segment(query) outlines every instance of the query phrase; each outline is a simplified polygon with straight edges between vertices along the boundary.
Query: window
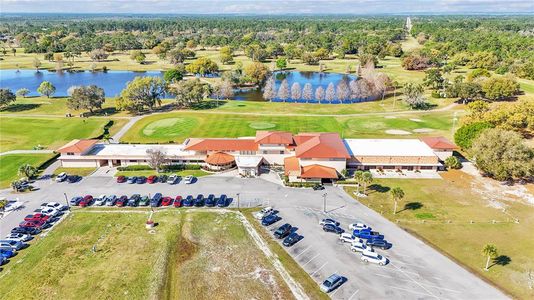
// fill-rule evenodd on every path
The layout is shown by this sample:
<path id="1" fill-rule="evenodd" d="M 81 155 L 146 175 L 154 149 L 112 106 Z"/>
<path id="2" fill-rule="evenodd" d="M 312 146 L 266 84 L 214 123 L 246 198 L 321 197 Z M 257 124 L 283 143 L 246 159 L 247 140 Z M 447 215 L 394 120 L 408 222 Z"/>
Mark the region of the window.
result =
<path id="1" fill-rule="evenodd" d="M 72 152 L 68 152 L 67 155 L 69 156 L 71 156 L 76 155 Z"/>

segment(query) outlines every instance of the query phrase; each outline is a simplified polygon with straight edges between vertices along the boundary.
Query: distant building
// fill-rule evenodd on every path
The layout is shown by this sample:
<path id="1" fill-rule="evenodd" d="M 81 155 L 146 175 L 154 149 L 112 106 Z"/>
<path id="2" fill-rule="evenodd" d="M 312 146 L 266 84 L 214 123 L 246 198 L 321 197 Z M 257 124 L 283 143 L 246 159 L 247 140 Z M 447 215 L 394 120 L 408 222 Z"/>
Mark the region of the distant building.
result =
<path id="1" fill-rule="evenodd" d="M 426 137 L 420 139 L 429 146 L 440 159 L 442 161 L 453 155 L 453 152 L 459 148 L 447 139 L 443 137 Z"/>

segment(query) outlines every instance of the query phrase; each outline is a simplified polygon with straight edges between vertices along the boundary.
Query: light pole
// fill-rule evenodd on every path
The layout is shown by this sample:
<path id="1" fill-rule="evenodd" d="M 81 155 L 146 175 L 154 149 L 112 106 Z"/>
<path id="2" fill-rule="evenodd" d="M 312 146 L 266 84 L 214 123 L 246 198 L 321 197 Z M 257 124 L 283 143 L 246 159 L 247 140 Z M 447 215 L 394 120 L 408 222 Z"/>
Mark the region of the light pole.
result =
<path id="1" fill-rule="evenodd" d="M 324 213 L 328 212 L 326 210 L 326 199 L 327 193 L 325 193 L 321 196 L 323 196 L 323 211 Z"/>
<path id="2" fill-rule="evenodd" d="M 239 211 L 240 208 L 240 193 L 237 193 L 237 205 Z"/>
<path id="3" fill-rule="evenodd" d="M 65 192 L 64 195 L 67 207 L 68 207 L 68 210 L 70 210 L 70 206 L 67 195 Z"/>

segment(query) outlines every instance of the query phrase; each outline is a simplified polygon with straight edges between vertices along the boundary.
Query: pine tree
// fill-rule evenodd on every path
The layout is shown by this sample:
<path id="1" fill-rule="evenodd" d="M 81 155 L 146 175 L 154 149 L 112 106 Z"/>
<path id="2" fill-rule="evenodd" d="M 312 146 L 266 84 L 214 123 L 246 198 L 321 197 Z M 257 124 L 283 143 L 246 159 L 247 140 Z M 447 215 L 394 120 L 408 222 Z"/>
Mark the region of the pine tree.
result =
<path id="1" fill-rule="evenodd" d="M 330 102 L 333 102 L 331 101 L 335 100 L 336 95 L 334 85 L 331 81 L 328 86 L 326 90 L 325 99 L 326 100 Z"/>
<path id="2" fill-rule="evenodd" d="M 318 101 L 320 101 L 324 100 L 325 94 L 324 88 L 320 86 L 315 90 L 315 99 Z"/>
<path id="3" fill-rule="evenodd" d="M 311 83 L 306 83 L 304 86 L 302 93 L 302 98 L 306 100 L 307 101 L 309 101 L 313 99 L 313 89 Z"/>
<path id="4" fill-rule="evenodd" d="M 299 83 L 297 82 L 295 82 L 291 87 L 291 99 L 296 100 L 297 100 L 301 99 L 302 93 L 301 87 Z"/>
<path id="5" fill-rule="evenodd" d="M 276 94 L 275 81 L 273 77 L 269 77 L 269 78 L 266 82 L 265 87 L 264 85 L 263 98 L 266 100 L 270 101 L 276 97 Z"/>
<path id="6" fill-rule="evenodd" d="M 289 87 L 287 79 L 284 79 L 281 84 L 277 94 L 277 97 L 282 100 L 285 101 L 289 98 Z"/>

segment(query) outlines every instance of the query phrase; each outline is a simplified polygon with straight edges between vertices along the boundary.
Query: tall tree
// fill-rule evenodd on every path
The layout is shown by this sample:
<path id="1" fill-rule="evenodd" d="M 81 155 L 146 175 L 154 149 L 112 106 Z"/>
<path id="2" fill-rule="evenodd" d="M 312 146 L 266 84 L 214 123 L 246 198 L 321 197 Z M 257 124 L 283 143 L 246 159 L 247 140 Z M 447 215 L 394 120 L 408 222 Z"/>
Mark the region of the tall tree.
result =
<path id="1" fill-rule="evenodd" d="M 184 80 L 170 86 L 170 91 L 176 96 L 176 100 L 179 105 L 184 107 L 188 107 L 197 103 L 201 101 L 211 93 L 210 88 L 207 84 L 202 83 L 198 78 L 193 80 Z"/>
<path id="2" fill-rule="evenodd" d="M 37 91 L 38 92 L 42 95 L 44 95 L 48 97 L 49 98 L 54 94 L 56 90 L 55 86 L 51 83 L 47 81 L 43 81 L 38 88 Z"/>
<path id="3" fill-rule="evenodd" d="M 154 169 L 159 173 L 161 169 L 164 165 L 166 161 L 166 154 L 163 150 L 159 149 L 147 149 L 146 152 L 148 156 L 148 163 L 150 167 Z"/>
<path id="4" fill-rule="evenodd" d="M 482 254 L 487 257 L 486 264 L 484 270 L 487 271 L 489 270 L 489 264 L 491 259 L 496 257 L 498 256 L 498 252 L 496 246 L 492 244 L 487 244 L 483 247 L 482 252 Z"/>
<path id="5" fill-rule="evenodd" d="M 177 68 L 175 68 L 165 71 L 164 76 L 164 80 L 168 83 L 175 83 L 182 80 L 183 78 L 183 72 Z"/>
<path id="6" fill-rule="evenodd" d="M 424 108 L 427 104 L 426 99 L 424 96 L 424 89 L 422 85 L 413 83 L 407 83 L 404 87 L 404 101 L 413 108 Z"/>
<path id="7" fill-rule="evenodd" d="M 18 173 L 19 175 L 27 177 L 29 179 L 33 178 L 37 173 L 37 169 L 29 164 L 26 163 L 19 166 Z"/>
<path id="8" fill-rule="evenodd" d="M 370 184 L 373 182 L 373 177 L 370 171 L 364 171 L 362 177 L 362 182 L 364 186 L 363 191 L 364 195 L 365 194 L 368 186 Z"/>
<path id="9" fill-rule="evenodd" d="M 325 92 L 323 87 L 320 86 L 316 88 L 315 93 L 315 99 L 320 102 L 321 101 L 323 101 L 325 97 Z"/>
<path id="10" fill-rule="evenodd" d="M 219 56 L 220 54 L 220 59 L 223 64 L 229 64 L 233 62 L 233 53 L 232 49 L 228 46 L 223 46 L 225 47 L 221 47 Z"/>
<path id="11" fill-rule="evenodd" d="M 209 74 L 213 74 L 218 72 L 219 71 L 219 67 L 218 66 L 215 62 L 210 59 L 206 57 L 200 57 L 193 62 L 186 66 L 186 70 L 191 73 L 194 74 L 198 74 L 202 76 L 205 76 Z"/>
<path id="12" fill-rule="evenodd" d="M 348 80 L 341 80 L 338 84 L 336 90 L 336 95 L 338 100 L 342 101 L 349 100 L 350 98 L 351 93 L 349 85 L 347 81 Z"/>
<path id="13" fill-rule="evenodd" d="M 281 57 L 276 60 L 276 67 L 280 70 L 282 70 L 286 68 L 287 66 L 287 59 L 283 57 Z"/>
<path id="14" fill-rule="evenodd" d="M 85 86 L 75 87 L 72 92 L 71 96 L 67 99 L 67 106 L 72 109 L 77 110 L 84 109 L 88 109 L 92 113 L 94 109 L 101 109 L 103 104 L 105 101 L 105 94 L 103 89 L 95 85 L 91 85 L 89 86 Z"/>
<path id="15" fill-rule="evenodd" d="M 146 59 L 146 55 L 140 50 L 133 50 L 130 55 L 130 58 L 135 61 L 139 63 L 139 64 L 143 64 L 144 63 Z"/>
<path id="16" fill-rule="evenodd" d="M 362 184 L 363 178 L 363 176 L 364 172 L 360 170 L 356 170 L 358 171 L 355 171 L 353 177 L 357 184 L 357 194 L 359 197 L 360 193 L 360 188 Z"/>
<path id="17" fill-rule="evenodd" d="M 16 100 L 16 97 L 14 93 L 9 89 L 5 88 L 0 88 L 0 108 L 7 106 L 13 102 L 17 101 Z"/>
<path id="18" fill-rule="evenodd" d="M 135 112 L 140 112 L 147 107 L 152 110 L 155 105 L 161 105 L 161 99 L 164 95 L 166 91 L 166 85 L 163 79 L 159 77 L 148 77 L 135 77 L 133 81 L 128 82 L 126 88 L 122 90 L 121 94 L 117 100 L 117 107 L 120 109 L 126 109 Z"/>
<path id="19" fill-rule="evenodd" d="M 302 93 L 302 98 L 307 101 L 309 101 L 313 100 L 314 95 L 313 94 L 313 88 L 311 84 L 312 83 L 306 83 L 304 86 Z"/>
<path id="20" fill-rule="evenodd" d="M 255 84 L 262 84 L 266 79 L 269 76 L 270 72 L 267 66 L 264 64 L 260 62 L 255 62 L 253 63 L 248 65 L 244 68 L 244 72 L 246 79 Z"/>
<path id="21" fill-rule="evenodd" d="M 264 99 L 269 101 L 273 100 L 276 96 L 276 92 L 275 81 L 273 77 L 271 75 L 267 80 L 263 90 L 263 97 Z"/>
<path id="22" fill-rule="evenodd" d="M 21 97 L 26 98 L 26 97 L 30 92 L 30 90 L 26 88 L 22 88 L 18 90 L 17 89 L 16 95 Z"/>
<path id="23" fill-rule="evenodd" d="M 335 90 L 334 85 L 331 81 L 327 87 L 325 95 L 325 100 L 331 102 L 335 100 L 336 94 Z"/>
<path id="24" fill-rule="evenodd" d="M 101 49 L 95 49 L 89 53 L 89 57 L 94 61 L 102 61 L 108 58 L 109 55 L 105 50 Z"/>
<path id="25" fill-rule="evenodd" d="M 302 92 L 300 84 L 297 82 L 296 82 L 292 84 L 291 89 L 291 99 L 296 100 L 297 100 L 301 99 L 302 95 L 301 91 Z"/>
<path id="26" fill-rule="evenodd" d="M 398 201 L 402 200 L 404 198 L 405 194 L 403 190 L 399 187 L 395 187 L 391 189 L 390 193 L 392 198 L 394 202 L 394 206 L 393 213 L 395 214 L 397 213 L 397 209 Z"/>
<path id="27" fill-rule="evenodd" d="M 278 90 L 277 97 L 278 98 L 284 101 L 286 101 L 289 97 L 289 85 L 287 79 L 284 79 L 281 84 Z"/>
<path id="28" fill-rule="evenodd" d="M 485 80 L 482 84 L 482 90 L 486 98 L 490 100 L 500 100 L 511 97 L 519 92 L 519 83 L 513 77 L 507 76 L 502 77 L 493 77 Z"/>
<path id="29" fill-rule="evenodd" d="M 41 68 L 41 61 L 36 57 L 34 57 L 32 64 L 32 65 L 36 70 L 38 73 L 40 66 Z"/>

